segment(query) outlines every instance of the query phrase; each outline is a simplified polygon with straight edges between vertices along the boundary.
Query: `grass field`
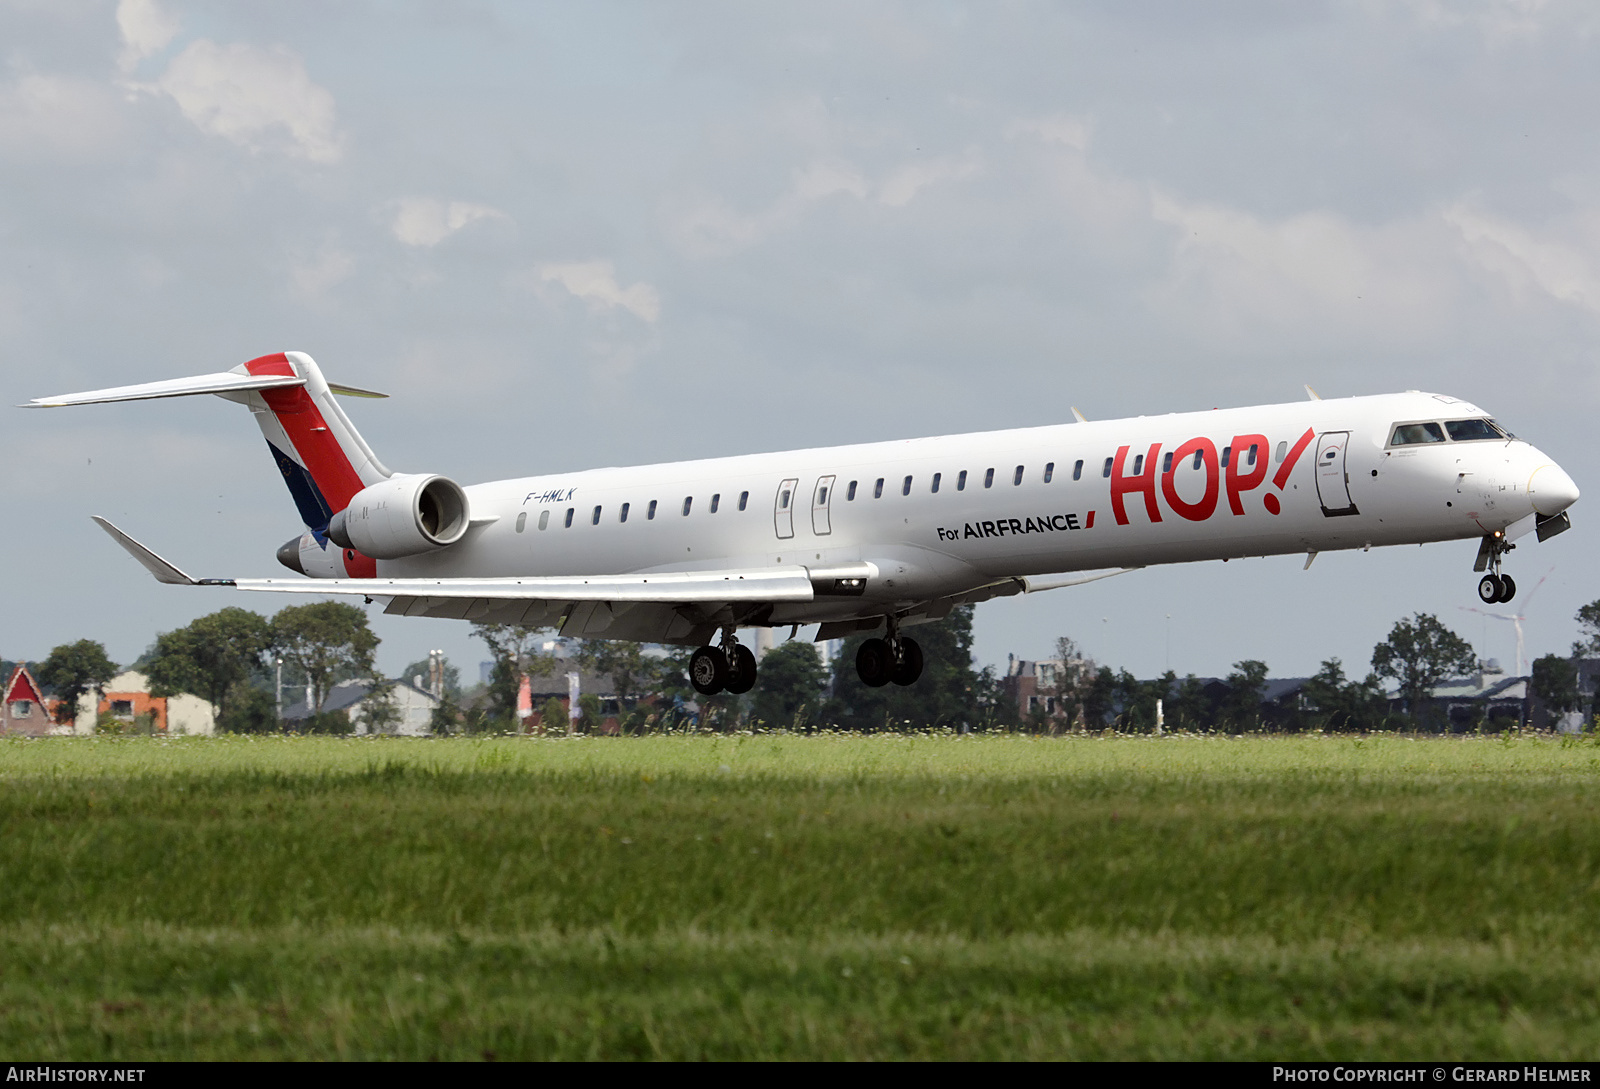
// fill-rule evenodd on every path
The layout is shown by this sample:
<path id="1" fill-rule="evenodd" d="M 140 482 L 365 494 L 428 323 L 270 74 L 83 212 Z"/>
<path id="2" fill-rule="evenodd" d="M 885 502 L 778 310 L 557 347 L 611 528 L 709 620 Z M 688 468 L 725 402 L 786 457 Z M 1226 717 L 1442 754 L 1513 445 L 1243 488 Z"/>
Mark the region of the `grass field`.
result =
<path id="1" fill-rule="evenodd" d="M 0 1057 L 15 1059 L 274 1058 L 1600 1058 L 1600 745 L 1535 739 L 768 737 L 630 739 L 60 739 L 0 741 Z"/>

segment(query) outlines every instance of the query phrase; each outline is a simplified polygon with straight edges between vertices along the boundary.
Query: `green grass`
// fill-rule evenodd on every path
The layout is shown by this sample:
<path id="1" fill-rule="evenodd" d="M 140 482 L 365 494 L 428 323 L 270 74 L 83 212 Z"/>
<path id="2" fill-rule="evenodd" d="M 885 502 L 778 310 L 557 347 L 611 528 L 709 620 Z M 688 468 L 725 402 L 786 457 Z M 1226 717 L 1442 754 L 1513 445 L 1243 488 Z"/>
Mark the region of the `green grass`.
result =
<path id="1" fill-rule="evenodd" d="M 1600 1037 L 1600 746 L 1540 740 L 837 737 L 777 736 L 616 740 L 56 739 L 0 742 L 0 1054 L 17 1059 L 633 1057 L 718 1058 L 1597 1058 Z"/>

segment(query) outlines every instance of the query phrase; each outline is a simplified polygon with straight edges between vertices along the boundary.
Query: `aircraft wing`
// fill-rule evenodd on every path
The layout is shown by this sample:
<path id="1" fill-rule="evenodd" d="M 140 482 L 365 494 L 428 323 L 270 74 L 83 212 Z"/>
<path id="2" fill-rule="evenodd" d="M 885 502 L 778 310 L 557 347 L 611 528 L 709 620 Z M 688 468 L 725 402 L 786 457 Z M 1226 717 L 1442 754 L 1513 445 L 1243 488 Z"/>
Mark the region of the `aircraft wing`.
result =
<path id="1" fill-rule="evenodd" d="M 749 602 L 809 602 L 819 595 L 858 596 L 878 569 L 865 561 L 816 569 L 793 564 L 768 568 L 555 577 L 311 579 L 303 578 L 193 578 L 100 516 L 92 519 L 160 581 L 167 584 L 230 586 L 240 590 L 319 595 L 356 595 L 368 597 L 488 601 L 605 602 L 670 605 Z"/>

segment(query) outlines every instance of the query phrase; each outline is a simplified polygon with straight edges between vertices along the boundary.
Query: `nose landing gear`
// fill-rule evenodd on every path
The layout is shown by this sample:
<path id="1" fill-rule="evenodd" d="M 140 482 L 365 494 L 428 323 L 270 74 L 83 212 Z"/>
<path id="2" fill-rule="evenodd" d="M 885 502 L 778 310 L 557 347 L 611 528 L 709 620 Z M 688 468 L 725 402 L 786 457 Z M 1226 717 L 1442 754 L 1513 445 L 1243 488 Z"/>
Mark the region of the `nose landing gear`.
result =
<path id="1" fill-rule="evenodd" d="M 757 678 L 757 664 L 752 651 L 737 642 L 734 627 L 725 627 L 720 647 L 704 646 L 695 651 L 690 660 L 689 667 L 690 683 L 702 695 L 714 695 L 724 691 L 740 695 L 751 690 Z"/>
<path id="2" fill-rule="evenodd" d="M 1505 540 L 1503 532 L 1498 531 L 1483 536 L 1474 570 L 1478 572 L 1489 570 L 1479 582 L 1478 589 L 1480 600 L 1487 604 L 1505 603 L 1511 601 L 1517 591 L 1516 583 L 1512 577 L 1501 572 L 1502 559 L 1505 553 L 1514 549 L 1515 545 Z"/>

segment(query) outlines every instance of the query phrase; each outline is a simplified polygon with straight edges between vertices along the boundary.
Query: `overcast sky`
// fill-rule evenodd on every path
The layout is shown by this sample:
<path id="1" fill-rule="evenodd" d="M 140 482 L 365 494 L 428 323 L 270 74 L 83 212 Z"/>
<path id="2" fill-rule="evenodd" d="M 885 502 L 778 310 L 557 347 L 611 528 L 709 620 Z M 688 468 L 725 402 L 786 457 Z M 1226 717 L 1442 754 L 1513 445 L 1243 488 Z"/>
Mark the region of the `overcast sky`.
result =
<path id="1" fill-rule="evenodd" d="M 306 350 L 332 379 L 393 394 L 346 408 L 390 468 L 477 480 L 569 469 L 1065 421 L 1262 403 L 1418 388 L 1453 393 L 1486 407 L 1558 460 L 1586 491 L 1569 534 L 1511 555 L 1531 657 L 1570 647 L 1576 608 L 1600 597 L 1592 445 L 1600 396 L 1600 7 L 1586 2 L 1111 3 L 220 3 L 0 0 L 0 400 L 223 370 L 268 351 Z M 8 414 L 2 473 L 11 511 L 1 657 L 42 658 L 54 645 L 89 636 L 127 663 L 161 632 L 228 604 L 274 611 L 282 601 L 158 586 L 87 519 L 102 513 L 197 575 L 276 575 L 273 549 L 300 531 L 294 508 L 247 412 L 211 398 Z M 1266 660 L 1273 676 L 1304 675 L 1334 655 L 1358 675 L 1397 618 L 1433 611 L 1489 656 L 1515 660 L 1513 625 L 1461 610 L 1476 605 L 1473 541 L 1356 553 L 1170 567 L 977 609 L 979 663 L 1045 656 L 1063 633 L 1115 668 L 1219 674 L 1244 657 Z M 388 670 L 442 646 L 470 678 L 485 653 L 462 622 L 376 618 Z"/>

